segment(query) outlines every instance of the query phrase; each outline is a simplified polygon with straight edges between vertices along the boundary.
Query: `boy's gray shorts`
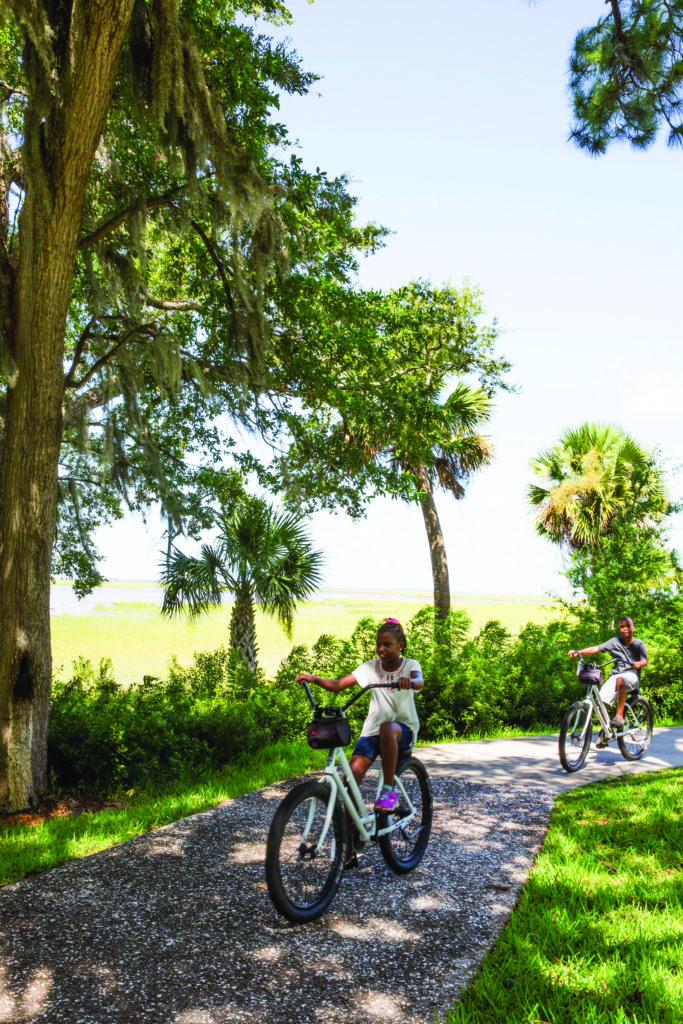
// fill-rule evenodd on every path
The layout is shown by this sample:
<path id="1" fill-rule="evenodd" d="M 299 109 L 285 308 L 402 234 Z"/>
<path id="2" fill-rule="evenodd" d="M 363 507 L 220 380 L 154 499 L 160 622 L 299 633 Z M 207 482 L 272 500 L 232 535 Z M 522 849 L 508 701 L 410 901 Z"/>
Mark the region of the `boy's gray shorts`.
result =
<path id="1" fill-rule="evenodd" d="M 619 672 L 612 674 L 604 683 L 600 691 L 600 697 L 605 704 L 611 705 L 616 700 L 616 680 L 621 677 L 625 684 L 627 692 L 632 692 L 638 689 L 640 682 L 636 670 L 626 670 L 628 671 Z"/>

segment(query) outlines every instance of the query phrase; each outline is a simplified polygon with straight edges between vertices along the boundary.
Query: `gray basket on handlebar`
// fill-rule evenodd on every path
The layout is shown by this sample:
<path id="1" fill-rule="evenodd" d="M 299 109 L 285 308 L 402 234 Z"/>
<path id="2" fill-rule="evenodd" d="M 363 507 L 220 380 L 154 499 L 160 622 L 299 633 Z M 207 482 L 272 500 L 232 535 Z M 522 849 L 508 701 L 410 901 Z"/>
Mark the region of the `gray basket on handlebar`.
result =
<path id="1" fill-rule="evenodd" d="M 596 667 L 588 667 L 584 670 L 578 672 L 578 678 L 585 686 L 593 685 L 602 686 L 603 680 L 603 676 L 601 670 Z"/>
<path id="2" fill-rule="evenodd" d="M 314 749 L 329 749 L 347 746 L 351 740 L 351 729 L 349 720 L 345 717 L 341 710 L 335 709 L 316 709 L 313 719 L 307 727 L 307 743 Z"/>

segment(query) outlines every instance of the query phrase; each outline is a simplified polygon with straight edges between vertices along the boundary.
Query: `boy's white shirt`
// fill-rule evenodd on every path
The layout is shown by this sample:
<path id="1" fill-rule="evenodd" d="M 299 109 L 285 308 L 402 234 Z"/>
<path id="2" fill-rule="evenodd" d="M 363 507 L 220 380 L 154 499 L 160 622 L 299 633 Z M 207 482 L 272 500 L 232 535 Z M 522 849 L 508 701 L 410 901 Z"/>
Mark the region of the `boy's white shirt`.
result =
<path id="1" fill-rule="evenodd" d="M 389 721 L 398 721 L 408 726 L 413 732 L 413 740 L 416 740 L 419 729 L 419 721 L 415 707 L 413 690 L 376 689 L 371 691 L 371 695 L 369 711 L 361 732 L 361 736 L 377 736 L 382 722 Z M 400 678 L 409 677 L 411 671 L 420 669 L 419 662 L 413 659 L 403 659 L 398 668 L 393 672 L 386 672 L 382 669 L 380 659 L 375 659 L 364 663 L 354 670 L 353 674 L 360 686 L 364 687 L 374 683 L 396 682 Z"/>

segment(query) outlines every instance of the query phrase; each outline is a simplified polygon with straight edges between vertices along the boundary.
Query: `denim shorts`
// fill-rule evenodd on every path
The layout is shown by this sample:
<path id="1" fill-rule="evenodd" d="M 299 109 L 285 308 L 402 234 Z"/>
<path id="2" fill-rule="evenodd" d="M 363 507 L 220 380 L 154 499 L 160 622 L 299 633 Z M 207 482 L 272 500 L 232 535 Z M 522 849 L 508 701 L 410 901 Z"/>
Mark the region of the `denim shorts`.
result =
<path id="1" fill-rule="evenodd" d="M 358 755 L 367 758 L 371 761 L 374 761 L 380 752 L 380 741 L 379 734 L 375 736 L 361 736 L 358 740 L 356 745 L 353 751 L 353 755 Z M 402 722 L 396 722 L 401 727 L 402 735 L 399 744 L 399 755 L 408 755 L 412 749 L 414 743 L 412 730 Z"/>

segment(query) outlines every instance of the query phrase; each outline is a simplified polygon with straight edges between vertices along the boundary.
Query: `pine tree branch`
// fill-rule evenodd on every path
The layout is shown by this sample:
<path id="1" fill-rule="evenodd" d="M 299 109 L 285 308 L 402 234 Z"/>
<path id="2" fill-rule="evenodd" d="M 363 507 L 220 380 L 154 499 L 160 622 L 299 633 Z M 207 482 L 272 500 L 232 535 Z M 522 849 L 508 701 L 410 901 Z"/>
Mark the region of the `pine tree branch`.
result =
<path id="1" fill-rule="evenodd" d="M 619 0 L 605 0 L 605 2 L 610 4 L 614 21 L 616 36 L 623 45 L 627 45 L 628 39 L 624 31 L 620 8 L 619 4 Z"/>

